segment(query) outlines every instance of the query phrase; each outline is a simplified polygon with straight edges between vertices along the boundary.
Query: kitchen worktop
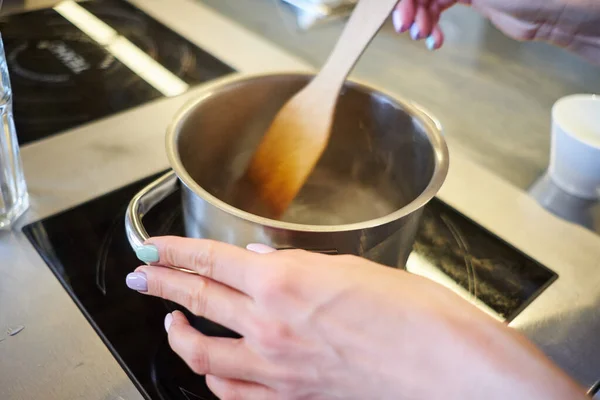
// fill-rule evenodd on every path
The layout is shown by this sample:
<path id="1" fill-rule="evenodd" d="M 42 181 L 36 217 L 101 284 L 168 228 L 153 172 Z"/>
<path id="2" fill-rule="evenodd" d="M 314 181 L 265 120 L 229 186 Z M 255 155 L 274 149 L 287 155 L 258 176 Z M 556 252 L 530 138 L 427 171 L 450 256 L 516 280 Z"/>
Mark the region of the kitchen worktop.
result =
<path id="1" fill-rule="evenodd" d="M 461 6 L 446 11 L 440 23 L 447 37 L 444 46 L 434 53 L 427 50 L 423 41 L 413 42 L 407 34 L 398 36 L 389 22 L 372 43 L 356 66 L 353 76 L 375 84 L 418 102 L 439 118 L 449 141 L 472 159 L 518 187 L 525 189 L 543 172 L 548 163 L 550 139 L 550 110 L 554 101 L 567 94 L 592 92 L 600 93 L 600 66 L 595 66 L 566 51 L 544 43 L 520 43 L 506 37 L 471 9 Z M 315 67 L 322 65 L 340 33 L 345 19 L 326 22 L 305 31 L 297 27 L 295 12 L 279 0 L 199 0 L 204 4 L 231 18 L 255 33 L 291 52 Z"/>
<path id="2" fill-rule="evenodd" d="M 516 186 L 525 186 L 544 166 L 548 143 L 538 139 L 547 133 L 547 121 L 543 121 L 554 98 L 574 90 L 589 90 L 600 83 L 591 79 L 598 70 L 562 53 L 553 53 L 544 46 L 521 47 L 514 44 L 495 53 L 461 53 L 458 43 L 475 47 L 495 42 L 493 31 L 481 27 L 483 38 L 461 37 L 459 31 L 450 31 L 448 51 L 439 53 L 441 62 L 430 63 L 434 56 L 408 40 L 394 37 L 398 51 L 411 57 L 394 57 L 377 47 L 369 51 L 381 53 L 379 69 L 360 64 L 356 74 L 402 96 L 416 99 L 442 119 L 450 142 L 451 162 L 449 177 L 438 197 L 557 273 L 559 278 L 510 324 L 522 332 L 583 385 L 591 385 L 600 375 L 600 352 L 594 344 L 600 319 L 596 311 L 600 302 L 600 236 L 560 220 L 545 211 Z M 178 97 L 161 100 L 23 147 L 22 154 L 32 207 L 11 232 L 0 232 L 0 399 L 82 399 L 95 400 L 139 399 L 143 398 L 19 228 L 167 168 L 163 134 L 174 113 L 198 92 L 197 88 Z M 244 74 L 286 70 L 310 70 L 326 52 L 313 33 L 300 35 L 295 49 L 270 41 L 278 31 L 270 25 L 261 25 L 259 12 L 248 13 L 243 23 L 255 26 L 249 29 L 239 25 L 231 7 L 237 3 L 240 13 L 251 5 L 267 14 L 266 1 L 133 0 L 136 5 Z M 534 75 L 529 71 L 555 57 L 559 64 Z M 323 26 L 323 43 L 332 40 L 337 25 Z M 518 146 L 495 139 L 496 132 L 505 133 L 505 142 L 518 139 Z M 21 326 L 25 328 L 16 336 L 5 336 L 6 330 Z M 480 133 L 489 138 L 478 144 L 466 145 Z M 493 167 L 509 162 L 514 163 L 501 173 Z M 563 80 L 547 83 L 547 77 L 562 76 Z M 379 41 L 392 44 L 392 38 L 383 36 Z M 470 66 L 462 70 L 455 65 Z"/>

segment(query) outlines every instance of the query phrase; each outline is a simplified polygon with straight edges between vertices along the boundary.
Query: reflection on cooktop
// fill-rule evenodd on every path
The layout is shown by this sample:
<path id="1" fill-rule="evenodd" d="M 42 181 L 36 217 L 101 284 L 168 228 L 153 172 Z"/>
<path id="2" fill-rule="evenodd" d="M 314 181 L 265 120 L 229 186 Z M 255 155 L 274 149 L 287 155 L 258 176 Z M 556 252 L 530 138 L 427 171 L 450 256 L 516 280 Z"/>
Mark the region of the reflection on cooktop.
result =
<path id="1" fill-rule="evenodd" d="M 556 274 L 518 251 L 440 201 L 435 199 L 425 208 L 422 222 L 414 247 L 414 253 L 422 263 L 426 263 L 458 284 L 471 297 L 486 305 L 501 319 L 508 322 L 515 318 L 525 307 L 557 278 Z"/>
<path id="2" fill-rule="evenodd" d="M 19 142 L 24 144 L 142 104 L 164 96 L 175 96 L 187 91 L 189 87 L 231 73 L 233 69 L 197 47 L 148 15 L 122 0 L 99 0 L 83 2 L 63 1 L 52 9 L 46 9 L 0 18 L 0 24 L 14 96 L 14 113 Z"/>
<path id="3" fill-rule="evenodd" d="M 162 174 L 158 174 L 46 219 L 26 226 L 24 232 L 138 388 L 147 399 L 198 399 L 211 400 L 215 398 L 206 387 L 203 377 L 196 376 L 172 351 L 168 345 L 163 326 L 165 313 L 181 308 L 173 303 L 133 292 L 125 286 L 125 276 L 140 264 L 130 247 L 125 235 L 124 214 L 129 201 L 140 189 Z M 421 261 L 453 281 L 504 319 L 511 320 L 556 278 L 555 274 L 508 245 L 435 198 L 426 208 L 413 253 Z M 146 214 L 144 224 L 150 235 L 176 234 L 184 235 L 180 198 L 178 190 Z M 236 337 L 234 333 L 200 318 L 195 318 L 183 309 L 196 328 L 209 335 Z"/>

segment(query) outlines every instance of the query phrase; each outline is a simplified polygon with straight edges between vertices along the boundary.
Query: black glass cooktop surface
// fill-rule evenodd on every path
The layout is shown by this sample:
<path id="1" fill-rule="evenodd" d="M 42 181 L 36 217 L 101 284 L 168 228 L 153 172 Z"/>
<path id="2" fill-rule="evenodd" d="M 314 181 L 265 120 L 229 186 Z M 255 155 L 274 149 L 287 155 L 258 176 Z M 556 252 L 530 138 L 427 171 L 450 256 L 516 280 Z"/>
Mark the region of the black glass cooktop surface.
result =
<path id="1" fill-rule="evenodd" d="M 44 9 L 0 18 L 0 31 L 2 35 L 13 92 L 14 114 L 18 138 L 21 145 L 131 108 L 162 97 L 179 95 L 193 86 L 232 72 L 231 68 L 185 39 L 137 8 L 122 0 L 92 0 L 82 2 L 64 1 L 54 8 Z"/>
<path id="2" fill-rule="evenodd" d="M 214 398 L 205 385 L 203 378 L 195 375 L 169 348 L 162 322 L 166 313 L 180 307 L 172 303 L 148 296 L 141 295 L 127 288 L 125 284 L 126 275 L 140 265 L 129 245 L 124 232 L 124 212 L 131 198 L 155 177 L 151 177 L 25 227 L 24 232 L 110 350 L 147 399 L 199 399 L 210 400 Z M 439 200 L 434 199 L 426 208 L 413 252 L 421 261 L 453 280 L 508 322 L 557 278 L 556 274 L 524 255 Z M 175 192 L 144 216 L 144 223 L 150 235 L 184 234 L 179 192 Z M 194 324 L 197 328 L 210 335 L 228 336 L 233 333 L 197 318 Z"/>

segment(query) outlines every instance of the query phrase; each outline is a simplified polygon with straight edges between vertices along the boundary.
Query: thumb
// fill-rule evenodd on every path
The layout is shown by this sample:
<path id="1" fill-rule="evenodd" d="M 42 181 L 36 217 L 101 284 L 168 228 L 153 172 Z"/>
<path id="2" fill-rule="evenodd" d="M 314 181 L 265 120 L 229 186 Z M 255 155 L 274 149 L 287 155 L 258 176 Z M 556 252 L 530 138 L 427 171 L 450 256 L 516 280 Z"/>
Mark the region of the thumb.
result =
<path id="1" fill-rule="evenodd" d="M 506 12 L 494 9 L 474 6 L 475 10 L 476 9 L 489 19 L 492 24 L 506 35 L 511 38 L 518 41 L 530 41 L 542 38 L 542 32 L 544 31 L 542 23 L 518 18 Z"/>

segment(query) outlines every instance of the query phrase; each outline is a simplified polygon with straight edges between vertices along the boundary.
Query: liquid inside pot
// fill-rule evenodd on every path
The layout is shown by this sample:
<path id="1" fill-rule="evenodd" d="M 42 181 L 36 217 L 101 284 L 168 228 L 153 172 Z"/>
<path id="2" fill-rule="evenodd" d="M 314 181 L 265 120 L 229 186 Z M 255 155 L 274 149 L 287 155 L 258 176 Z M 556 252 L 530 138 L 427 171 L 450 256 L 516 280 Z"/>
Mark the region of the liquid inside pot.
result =
<path id="1" fill-rule="evenodd" d="M 396 211 L 411 200 L 411 196 L 403 196 L 398 187 L 393 184 L 385 173 L 384 165 L 380 163 L 379 168 L 373 168 L 372 162 L 367 164 L 355 160 L 352 174 L 341 174 L 320 165 L 313 172 L 294 201 L 279 219 L 285 222 L 312 225 L 339 225 L 357 223 L 379 218 Z M 233 206 L 259 216 L 269 217 L 266 207 L 260 203 L 250 186 L 242 184 L 231 176 L 239 177 L 244 170 L 249 154 L 244 152 L 223 171 L 222 178 L 232 183 L 225 185 L 217 185 L 205 187 L 212 195 Z"/>
<path id="2" fill-rule="evenodd" d="M 350 181 L 327 170 L 319 169 L 313 173 L 301 191 L 280 219 L 286 222 L 313 225 L 342 225 L 372 220 L 389 214 L 397 210 L 399 203 L 395 195 L 388 198 L 382 196 L 380 188 L 376 188 L 357 181 Z M 267 216 L 266 207 L 260 205 L 252 194 L 247 191 L 236 196 L 248 196 L 242 201 L 236 200 L 230 195 L 220 199 L 226 202 L 246 211 L 263 216 Z"/>
<path id="3" fill-rule="evenodd" d="M 301 192 L 284 214 L 281 219 L 287 222 L 306 224 L 339 225 L 366 221 L 384 216 L 397 210 L 397 203 L 382 197 L 380 192 L 374 188 L 355 181 L 342 181 L 337 177 L 327 171 L 320 170 L 316 172 L 312 178 L 303 188 Z"/>

